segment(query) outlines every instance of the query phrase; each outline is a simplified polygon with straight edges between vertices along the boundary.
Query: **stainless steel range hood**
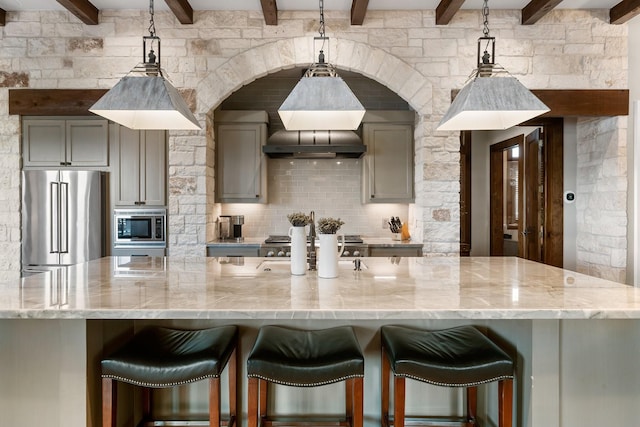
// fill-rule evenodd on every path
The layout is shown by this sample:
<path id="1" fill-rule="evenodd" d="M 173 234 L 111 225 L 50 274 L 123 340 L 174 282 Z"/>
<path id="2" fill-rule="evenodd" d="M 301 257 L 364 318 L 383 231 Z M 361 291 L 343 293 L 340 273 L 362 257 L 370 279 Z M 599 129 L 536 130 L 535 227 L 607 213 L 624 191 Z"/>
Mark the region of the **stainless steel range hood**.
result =
<path id="1" fill-rule="evenodd" d="M 366 152 L 366 148 L 361 139 L 355 132 L 342 130 L 324 131 L 290 131 L 282 130 L 276 132 L 268 139 L 267 143 L 263 148 L 263 152 L 270 157 L 275 158 L 360 158 Z"/>

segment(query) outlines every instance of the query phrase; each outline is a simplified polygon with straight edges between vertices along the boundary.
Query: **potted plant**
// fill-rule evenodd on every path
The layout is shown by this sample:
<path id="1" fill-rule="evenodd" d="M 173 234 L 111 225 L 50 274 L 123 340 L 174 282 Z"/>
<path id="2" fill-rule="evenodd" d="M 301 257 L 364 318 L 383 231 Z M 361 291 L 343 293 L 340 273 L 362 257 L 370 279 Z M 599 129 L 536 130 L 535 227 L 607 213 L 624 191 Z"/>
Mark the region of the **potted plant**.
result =
<path id="1" fill-rule="evenodd" d="M 291 239 L 290 262 L 291 260 L 291 274 L 296 275 L 304 275 L 307 269 L 307 240 L 305 230 L 305 226 L 312 223 L 311 216 L 301 212 L 297 212 L 286 215 L 292 226 L 289 229 L 288 235 Z"/>
<path id="2" fill-rule="evenodd" d="M 321 218 L 318 220 L 317 229 L 319 233 L 319 254 L 318 277 L 325 278 L 334 278 L 338 276 L 338 259 L 344 250 L 344 235 L 342 235 L 342 246 L 340 251 L 338 251 L 338 241 L 337 232 L 344 223 L 340 218 L 334 219 L 335 218 Z"/>

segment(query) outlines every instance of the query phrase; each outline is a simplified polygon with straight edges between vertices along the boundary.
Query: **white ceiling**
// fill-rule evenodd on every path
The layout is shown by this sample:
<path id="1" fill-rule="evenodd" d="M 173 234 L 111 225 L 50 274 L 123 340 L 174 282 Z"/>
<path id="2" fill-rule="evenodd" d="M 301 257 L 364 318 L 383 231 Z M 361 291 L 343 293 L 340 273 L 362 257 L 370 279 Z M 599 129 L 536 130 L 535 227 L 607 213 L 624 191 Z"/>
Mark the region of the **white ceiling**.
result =
<path id="1" fill-rule="evenodd" d="M 260 0 L 188 0 L 194 10 L 261 10 Z M 368 10 L 399 10 L 422 9 L 435 9 L 440 0 L 369 0 Z M 56 0 L 0 0 L 0 8 L 8 11 L 31 10 L 65 10 Z M 609 9 L 622 0 L 564 0 L 555 8 L 560 9 Z M 146 10 L 149 6 L 149 0 L 90 0 L 99 9 L 135 9 Z M 318 10 L 319 0 L 277 0 L 277 10 Z M 490 9 L 521 9 L 528 4 L 530 0 L 489 0 Z M 350 10 L 352 2 L 351 0 L 324 0 L 324 10 Z M 480 9 L 482 5 L 482 0 L 466 0 L 461 9 Z M 154 0 L 154 10 L 168 10 L 166 3 L 162 0 Z"/>

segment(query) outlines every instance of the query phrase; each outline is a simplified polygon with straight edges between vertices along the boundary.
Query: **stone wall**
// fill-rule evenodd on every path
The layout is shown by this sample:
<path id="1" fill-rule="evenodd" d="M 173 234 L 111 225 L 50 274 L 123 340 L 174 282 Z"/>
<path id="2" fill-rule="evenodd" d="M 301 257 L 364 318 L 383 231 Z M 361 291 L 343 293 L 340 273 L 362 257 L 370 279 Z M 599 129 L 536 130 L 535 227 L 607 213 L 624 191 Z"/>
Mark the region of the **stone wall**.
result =
<path id="1" fill-rule="evenodd" d="M 413 238 L 422 238 L 430 254 L 457 254 L 459 237 L 458 172 L 458 135 L 433 130 L 450 103 L 451 89 L 461 87 L 475 65 L 476 39 L 482 34 L 480 11 L 461 10 L 448 26 L 435 26 L 435 10 L 419 11 L 369 11 L 362 27 L 349 25 L 349 11 L 326 11 L 326 33 L 331 39 L 329 59 L 339 67 L 357 72 L 384 84 L 408 102 L 417 113 L 416 135 L 416 203 L 410 208 Z M 169 202 L 172 254 L 201 255 L 220 207 L 212 201 L 214 142 L 211 130 L 212 110 L 240 87 L 264 75 L 284 68 L 307 65 L 315 56 L 311 37 L 317 35 L 317 11 L 280 12 L 277 26 L 266 26 L 260 11 L 196 12 L 194 25 L 181 25 L 169 12 L 156 12 L 156 29 L 162 40 L 163 66 L 176 87 L 196 90 L 196 115 L 205 127 L 201 132 L 170 132 Z M 85 26 L 69 13 L 55 11 L 10 13 L 0 39 L 0 68 L 8 77 L 0 81 L 0 121 L 2 164 L 0 191 L 4 202 L 0 211 L 0 277 L 17 277 L 19 269 L 20 203 L 19 118 L 7 116 L 7 88 L 27 85 L 32 88 L 110 88 L 141 59 L 141 38 L 149 24 L 147 11 L 102 11 L 98 26 Z M 609 25 L 606 10 L 577 11 L 555 10 L 533 26 L 520 26 L 520 10 L 491 10 L 490 33 L 497 38 L 497 61 L 531 88 L 627 88 L 627 25 Z"/>
<path id="2" fill-rule="evenodd" d="M 627 118 L 617 118 L 579 120 L 577 126 L 577 185 L 576 200 L 577 222 L 577 270 L 584 273 L 624 283 L 626 279 L 627 240 L 627 143 L 626 132 Z"/>

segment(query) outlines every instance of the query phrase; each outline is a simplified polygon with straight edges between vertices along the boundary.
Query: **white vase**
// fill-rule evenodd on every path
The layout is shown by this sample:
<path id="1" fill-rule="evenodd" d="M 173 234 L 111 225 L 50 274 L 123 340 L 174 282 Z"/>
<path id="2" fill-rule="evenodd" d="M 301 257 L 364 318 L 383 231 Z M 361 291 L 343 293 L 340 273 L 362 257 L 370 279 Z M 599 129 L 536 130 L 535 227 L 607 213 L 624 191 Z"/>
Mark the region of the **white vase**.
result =
<path id="1" fill-rule="evenodd" d="M 305 275 L 307 268 L 307 239 L 304 226 L 293 226 L 289 228 L 288 234 L 291 239 L 290 261 L 291 267 L 291 275 Z"/>
<path id="2" fill-rule="evenodd" d="M 340 252 L 338 249 L 338 234 L 319 234 L 318 272 L 318 277 L 323 278 L 334 278 L 338 277 L 338 260 L 344 250 L 344 235 L 340 235 L 342 242 Z"/>

